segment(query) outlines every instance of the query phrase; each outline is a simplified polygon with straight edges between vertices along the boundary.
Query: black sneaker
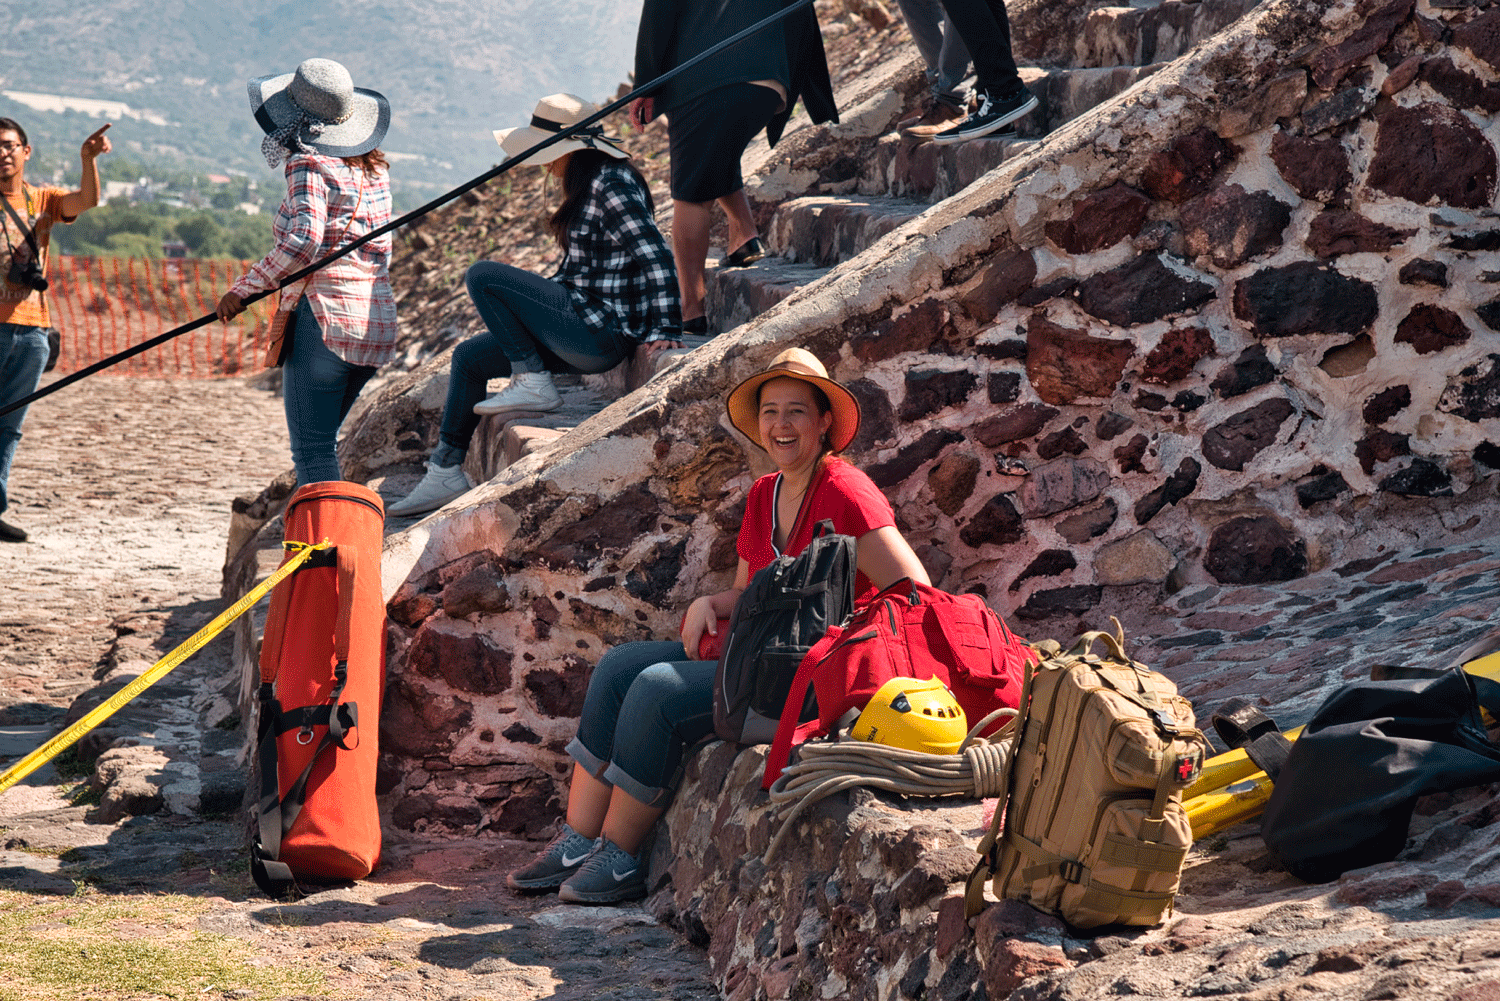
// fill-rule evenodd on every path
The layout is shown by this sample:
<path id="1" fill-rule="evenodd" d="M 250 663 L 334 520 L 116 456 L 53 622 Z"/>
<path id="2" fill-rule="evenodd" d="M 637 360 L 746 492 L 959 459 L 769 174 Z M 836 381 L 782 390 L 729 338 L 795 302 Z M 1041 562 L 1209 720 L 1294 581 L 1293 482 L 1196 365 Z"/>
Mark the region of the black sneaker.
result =
<path id="1" fill-rule="evenodd" d="M 594 849 L 596 841 L 577 834 L 566 822 L 560 833 L 529 864 L 508 874 L 507 883 L 512 890 L 535 892 L 555 889 L 574 873 Z"/>
<path id="2" fill-rule="evenodd" d="M 28 541 L 28 533 L 19 527 L 0 520 L 0 541 L 19 543 Z"/>
<path id="3" fill-rule="evenodd" d="M 933 136 L 931 141 L 940 145 L 952 144 L 985 136 L 1002 129 L 1007 124 L 1025 115 L 1037 107 L 1039 101 L 1026 87 L 1022 86 L 1011 94 L 999 99 L 992 99 L 988 93 L 982 94 L 978 111 L 955 125 Z"/>
<path id="4" fill-rule="evenodd" d="M 602 836 L 596 843 L 594 850 L 574 874 L 568 877 L 559 888 L 559 899 L 570 903 L 608 903 L 641 899 L 647 895 L 644 868 L 640 859 L 629 853 Z"/>

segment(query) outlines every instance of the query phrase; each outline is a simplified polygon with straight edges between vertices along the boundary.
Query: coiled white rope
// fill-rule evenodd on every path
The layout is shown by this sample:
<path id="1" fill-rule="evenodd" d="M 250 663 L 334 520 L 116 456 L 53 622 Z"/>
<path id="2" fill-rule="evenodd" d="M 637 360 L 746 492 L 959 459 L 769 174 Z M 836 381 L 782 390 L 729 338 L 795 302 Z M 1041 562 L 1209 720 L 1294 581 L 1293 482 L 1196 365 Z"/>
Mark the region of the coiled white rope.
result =
<path id="1" fill-rule="evenodd" d="M 933 754 L 859 740 L 833 738 L 806 742 L 798 748 L 799 761 L 787 767 L 769 789 L 773 816 L 781 814 L 781 825 L 763 857 L 768 866 L 799 816 L 818 801 L 855 786 L 865 786 L 908 795 L 939 796 L 1000 797 L 1006 793 L 1014 742 L 1011 737 L 1016 710 L 1003 708 L 990 713 L 972 729 L 956 754 Z M 994 738 L 979 737 L 997 718 L 1007 721 Z"/>

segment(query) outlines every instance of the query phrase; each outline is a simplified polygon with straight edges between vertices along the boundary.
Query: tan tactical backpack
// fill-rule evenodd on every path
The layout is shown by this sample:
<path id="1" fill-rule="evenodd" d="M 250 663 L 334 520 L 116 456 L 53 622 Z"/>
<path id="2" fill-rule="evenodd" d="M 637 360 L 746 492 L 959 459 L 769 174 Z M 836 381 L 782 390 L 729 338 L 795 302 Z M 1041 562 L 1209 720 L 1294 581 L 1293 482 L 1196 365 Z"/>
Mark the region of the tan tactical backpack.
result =
<path id="1" fill-rule="evenodd" d="M 1111 924 L 1154 925 L 1170 912 L 1192 836 L 1180 796 L 1200 772 L 1207 744 L 1190 705 L 1169 679 L 1126 657 L 1121 625 L 1114 619 L 1116 633 L 1086 632 L 1065 652 L 1052 640 L 1035 646 L 1041 663 L 1027 672 L 1016 725 L 1007 803 L 997 808 L 991 829 L 976 849 L 982 856 L 968 884 L 967 910 L 971 917 L 982 907 L 983 881 L 992 874 L 995 896 L 1022 900 L 1081 929 Z M 1092 650 L 1100 640 L 1107 654 L 1100 656 Z"/>

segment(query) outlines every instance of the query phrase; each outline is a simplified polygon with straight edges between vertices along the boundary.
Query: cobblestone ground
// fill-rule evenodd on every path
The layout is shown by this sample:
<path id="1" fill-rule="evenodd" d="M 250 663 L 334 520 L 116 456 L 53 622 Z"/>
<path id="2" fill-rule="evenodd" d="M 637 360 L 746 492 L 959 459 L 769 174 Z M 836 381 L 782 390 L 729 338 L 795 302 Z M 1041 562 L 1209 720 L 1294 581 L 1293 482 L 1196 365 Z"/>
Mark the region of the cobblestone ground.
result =
<path id="1" fill-rule="evenodd" d="M 130 986 L 131 942 L 181 940 L 183 953 L 223 939 L 246 960 L 232 972 L 194 982 L 193 997 L 217 998 L 493 999 L 590 998 L 691 1001 L 716 997 L 703 953 L 639 909 L 559 907 L 555 897 L 515 898 L 505 890 L 502 876 L 538 846 L 491 835 L 444 840 L 389 833 L 383 865 L 370 880 L 284 905 L 267 901 L 250 882 L 239 818 L 167 811 L 108 824 L 79 796 L 78 778 L 49 766 L 0 796 L 0 912 L 43 914 L 60 895 L 70 896 L 69 914 L 88 914 L 90 906 L 136 917 L 108 920 L 92 933 L 122 951 L 79 950 L 84 962 L 63 982 L 38 963 L 16 980 L 0 977 L 0 998 L 157 998 L 163 993 Z M 97 376 L 33 405 L 12 477 L 9 520 L 31 531 L 30 543 L 0 547 L 0 770 L 59 730 L 71 704 L 103 678 L 138 672 L 216 615 L 230 501 L 256 491 L 290 463 L 279 398 L 239 381 L 175 381 Z M 215 642 L 130 706 L 134 727 L 150 730 L 153 702 L 192 701 L 194 682 L 210 676 L 228 653 Z M 59 935 L 57 922 L 13 929 L 7 951 L 18 957 Z M 300 995 L 269 986 L 257 971 L 295 967 L 313 975 Z M 172 742 L 183 720 L 164 711 L 152 740 Z M 162 908 L 161 893 L 181 894 Z"/>

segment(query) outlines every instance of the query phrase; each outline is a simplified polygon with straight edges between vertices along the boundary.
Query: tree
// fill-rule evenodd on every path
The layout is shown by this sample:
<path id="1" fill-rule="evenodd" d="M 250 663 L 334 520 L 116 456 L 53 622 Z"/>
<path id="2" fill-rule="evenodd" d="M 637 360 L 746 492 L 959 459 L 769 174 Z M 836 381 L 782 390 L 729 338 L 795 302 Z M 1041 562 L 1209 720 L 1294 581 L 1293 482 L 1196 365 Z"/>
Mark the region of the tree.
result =
<path id="1" fill-rule="evenodd" d="M 198 212 L 177 221 L 174 228 L 177 236 L 195 256 L 214 256 L 225 235 L 224 229 L 209 212 Z"/>

